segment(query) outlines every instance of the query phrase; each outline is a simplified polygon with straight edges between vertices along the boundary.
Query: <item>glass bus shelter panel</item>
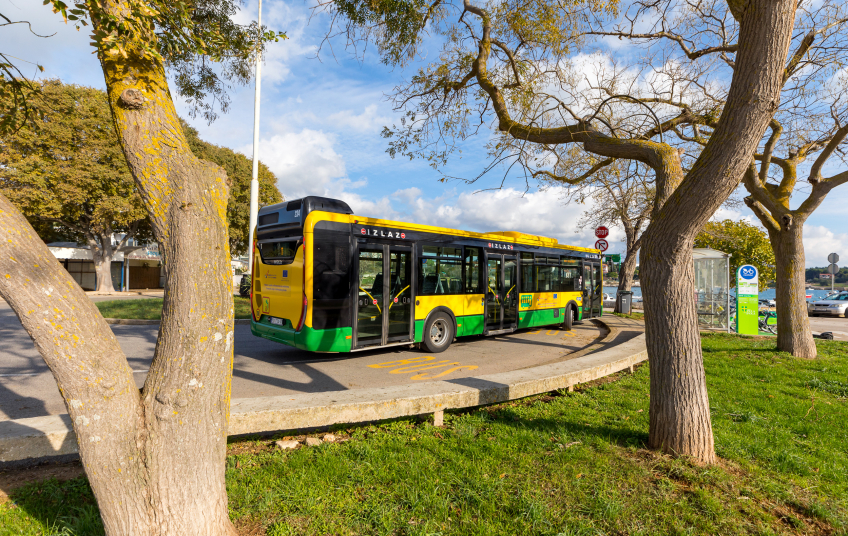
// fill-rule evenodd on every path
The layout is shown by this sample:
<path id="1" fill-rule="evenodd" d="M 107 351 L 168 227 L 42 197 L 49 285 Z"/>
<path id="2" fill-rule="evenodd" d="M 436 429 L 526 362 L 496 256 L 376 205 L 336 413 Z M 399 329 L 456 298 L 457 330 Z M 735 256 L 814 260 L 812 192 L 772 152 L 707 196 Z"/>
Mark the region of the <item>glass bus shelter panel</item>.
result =
<path id="1" fill-rule="evenodd" d="M 501 314 L 501 306 L 503 294 L 503 286 L 501 276 L 502 257 L 498 256 L 496 257 L 489 257 L 487 261 L 487 277 L 486 322 L 487 328 L 493 330 L 500 329 L 502 317 Z"/>
<path id="2" fill-rule="evenodd" d="M 357 327 L 357 341 L 358 345 L 367 344 L 381 344 L 382 340 L 383 310 L 383 249 L 375 251 L 371 250 L 360 250 L 358 261 L 359 280 L 358 285 Z"/>
<path id="3" fill-rule="evenodd" d="M 516 259 L 507 257 L 504 261 L 504 284 L 503 286 L 506 290 L 503 301 L 503 324 L 502 328 L 508 328 L 517 324 L 517 306 L 519 301 L 518 297 L 517 278 L 517 264 Z"/>
<path id="4" fill-rule="evenodd" d="M 388 323 L 388 341 L 405 340 L 410 338 L 412 311 L 411 251 L 390 251 L 390 292 L 387 297 Z"/>

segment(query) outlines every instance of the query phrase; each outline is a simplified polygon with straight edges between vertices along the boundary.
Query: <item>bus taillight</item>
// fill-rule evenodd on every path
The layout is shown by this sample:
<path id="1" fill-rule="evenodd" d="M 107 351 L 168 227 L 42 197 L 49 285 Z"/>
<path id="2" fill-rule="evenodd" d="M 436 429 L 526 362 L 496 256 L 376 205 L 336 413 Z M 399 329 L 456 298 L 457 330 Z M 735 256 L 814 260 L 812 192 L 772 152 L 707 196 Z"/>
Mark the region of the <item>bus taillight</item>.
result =
<path id="1" fill-rule="evenodd" d="M 253 263 L 251 267 L 250 297 L 251 314 L 254 321 L 258 321 L 255 314 L 254 297 L 255 276 L 257 259 L 257 251 L 256 242 L 254 239 L 253 244 Z"/>
<path id="2" fill-rule="evenodd" d="M 305 290 L 306 271 L 307 263 L 307 255 L 306 238 L 304 235 L 303 242 L 303 256 L 302 279 L 302 307 L 301 316 L 295 331 L 298 332 L 303 328 L 306 316 L 308 302 Z"/>

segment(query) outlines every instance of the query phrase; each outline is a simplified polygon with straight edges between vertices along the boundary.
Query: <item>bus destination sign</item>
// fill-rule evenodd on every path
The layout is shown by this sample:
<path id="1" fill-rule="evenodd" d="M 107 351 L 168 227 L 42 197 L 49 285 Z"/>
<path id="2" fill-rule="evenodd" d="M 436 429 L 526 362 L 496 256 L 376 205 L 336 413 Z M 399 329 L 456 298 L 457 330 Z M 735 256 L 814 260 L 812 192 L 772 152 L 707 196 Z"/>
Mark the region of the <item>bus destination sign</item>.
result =
<path id="1" fill-rule="evenodd" d="M 380 229 L 369 229 L 364 227 L 360 229 L 360 234 L 367 236 L 383 238 L 395 238 L 406 239 L 406 235 L 403 231 Z"/>

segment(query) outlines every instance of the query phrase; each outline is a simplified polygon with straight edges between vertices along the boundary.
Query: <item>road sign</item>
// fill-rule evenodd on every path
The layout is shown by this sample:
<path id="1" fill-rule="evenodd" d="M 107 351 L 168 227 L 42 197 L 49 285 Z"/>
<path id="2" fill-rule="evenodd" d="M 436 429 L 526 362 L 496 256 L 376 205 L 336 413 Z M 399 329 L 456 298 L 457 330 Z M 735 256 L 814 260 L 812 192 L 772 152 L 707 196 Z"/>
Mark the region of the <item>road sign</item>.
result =
<path id="1" fill-rule="evenodd" d="M 839 260 L 839 255 L 835 253 L 831 253 L 828 257 L 828 262 L 834 264 L 836 264 Z"/>
<path id="2" fill-rule="evenodd" d="M 749 265 L 742 265 L 737 271 L 736 293 L 737 309 L 737 333 L 756 335 L 758 334 L 758 320 L 759 316 L 758 309 L 758 272 L 755 266 Z"/>
<path id="3" fill-rule="evenodd" d="M 605 252 L 608 248 L 608 244 L 606 240 L 601 239 L 595 242 L 595 249 L 597 249 L 603 252 L 604 250 Z"/>
<path id="4" fill-rule="evenodd" d="M 595 231 L 596 237 L 600 238 L 602 239 L 607 237 L 609 233 L 609 229 L 604 226 L 599 226 Z"/>
<path id="5" fill-rule="evenodd" d="M 828 273 L 831 274 L 837 274 L 839 270 L 839 266 L 834 263 L 835 264 L 830 264 L 827 269 Z"/>

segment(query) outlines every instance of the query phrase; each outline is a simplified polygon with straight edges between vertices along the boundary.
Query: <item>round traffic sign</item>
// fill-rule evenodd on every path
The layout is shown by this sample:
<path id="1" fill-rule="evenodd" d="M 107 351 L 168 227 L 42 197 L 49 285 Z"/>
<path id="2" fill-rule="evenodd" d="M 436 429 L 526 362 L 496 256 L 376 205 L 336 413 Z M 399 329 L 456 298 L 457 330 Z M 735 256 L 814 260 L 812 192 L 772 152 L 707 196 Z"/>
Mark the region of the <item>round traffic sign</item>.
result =
<path id="1" fill-rule="evenodd" d="M 602 239 L 607 237 L 609 233 L 609 229 L 604 226 L 600 226 L 596 228 L 595 233 L 596 237 L 597 237 Z"/>
<path id="2" fill-rule="evenodd" d="M 832 253 L 828 255 L 828 262 L 832 264 L 836 264 L 839 260 L 839 256 L 835 253 Z"/>
<path id="3" fill-rule="evenodd" d="M 607 250 L 608 248 L 608 244 L 606 240 L 602 239 L 599 240 L 595 242 L 595 249 L 597 249 L 603 252 Z"/>

